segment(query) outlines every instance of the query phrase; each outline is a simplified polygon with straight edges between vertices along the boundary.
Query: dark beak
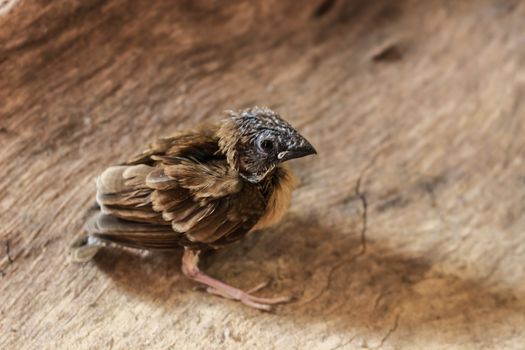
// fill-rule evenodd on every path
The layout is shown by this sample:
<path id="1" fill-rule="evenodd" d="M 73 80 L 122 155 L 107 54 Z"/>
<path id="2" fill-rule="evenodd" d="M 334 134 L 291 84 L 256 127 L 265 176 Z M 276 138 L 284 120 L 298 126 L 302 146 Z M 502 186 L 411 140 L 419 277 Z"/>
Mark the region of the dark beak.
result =
<path id="1" fill-rule="evenodd" d="M 303 137 L 301 135 L 297 135 L 292 145 L 288 149 L 287 151 L 282 152 L 278 154 L 278 158 L 283 162 L 292 159 L 299 158 L 314 154 L 317 154 L 317 152 L 313 146 Z"/>

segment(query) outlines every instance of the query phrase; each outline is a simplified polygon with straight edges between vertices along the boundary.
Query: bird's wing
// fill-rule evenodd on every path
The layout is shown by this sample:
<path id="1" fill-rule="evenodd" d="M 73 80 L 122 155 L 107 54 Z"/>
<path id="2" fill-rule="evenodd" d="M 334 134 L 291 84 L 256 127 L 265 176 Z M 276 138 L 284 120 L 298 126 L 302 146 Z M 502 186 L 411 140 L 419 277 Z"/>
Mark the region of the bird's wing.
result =
<path id="1" fill-rule="evenodd" d="M 181 245 L 191 247 L 220 246 L 243 236 L 259 219 L 265 211 L 265 199 L 257 187 L 242 180 L 235 170 L 230 169 L 225 159 L 218 158 L 215 150 L 212 154 L 206 153 L 206 147 L 199 148 L 197 142 L 176 149 L 175 140 L 162 151 L 157 150 L 143 157 L 141 162 L 135 160 L 129 164 L 109 168 L 97 179 L 97 200 L 104 214 L 96 216 L 87 224 L 88 232 L 105 240 L 135 247 L 165 249 L 174 248 Z M 190 149 L 195 150 L 196 157 L 192 157 L 186 152 Z M 212 142 L 205 142 L 210 151 Z M 174 149 L 183 150 L 174 153 Z"/>
<path id="2" fill-rule="evenodd" d="M 154 142 L 142 153 L 132 158 L 124 164 L 131 165 L 144 164 L 151 165 L 155 163 L 154 156 L 190 157 L 201 161 L 205 161 L 216 158 L 218 150 L 218 140 L 215 134 L 218 128 L 216 125 L 206 125 L 194 131 L 179 132 L 171 136 L 158 139 Z"/>

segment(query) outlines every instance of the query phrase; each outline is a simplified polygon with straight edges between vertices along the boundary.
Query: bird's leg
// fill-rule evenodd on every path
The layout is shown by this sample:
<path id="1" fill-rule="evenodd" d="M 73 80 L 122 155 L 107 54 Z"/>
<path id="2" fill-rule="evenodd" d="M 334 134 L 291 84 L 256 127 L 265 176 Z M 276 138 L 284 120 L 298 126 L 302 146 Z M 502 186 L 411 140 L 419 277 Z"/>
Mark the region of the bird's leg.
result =
<path id="1" fill-rule="evenodd" d="M 207 291 L 212 294 L 219 295 L 226 298 L 237 300 L 251 307 L 267 311 L 271 309 L 270 305 L 287 302 L 292 299 L 289 297 L 265 298 L 254 296 L 250 294 L 264 287 L 267 283 L 261 284 L 247 292 L 231 286 L 225 283 L 211 277 L 202 272 L 198 267 L 199 257 L 199 251 L 194 251 L 186 249 L 183 256 L 182 263 L 182 271 L 186 276 L 195 281 L 208 286 Z"/>

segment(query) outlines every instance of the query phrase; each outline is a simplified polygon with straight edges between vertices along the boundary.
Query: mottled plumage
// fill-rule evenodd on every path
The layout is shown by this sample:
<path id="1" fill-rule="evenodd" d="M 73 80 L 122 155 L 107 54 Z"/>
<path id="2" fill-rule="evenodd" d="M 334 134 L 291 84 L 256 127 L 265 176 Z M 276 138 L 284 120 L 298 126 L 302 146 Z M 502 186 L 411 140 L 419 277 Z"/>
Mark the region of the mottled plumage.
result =
<path id="1" fill-rule="evenodd" d="M 198 255 L 201 250 L 218 248 L 240 239 L 251 230 L 260 229 L 276 223 L 282 218 L 288 206 L 295 181 L 293 175 L 281 162 L 314 153 L 313 147 L 291 126 L 270 109 L 256 107 L 237 113 L 232 111 L 220 124 L 201 127 L 192 131 L 180 132 L 170 137 L 157 140 L 144 152 L 121 165 L 109 167 L 97 179 L 97 201 L 101 210 L 86 223 L 87 237 L 75 243 L 73 251 L 76 260 L 89 260 L 105 242 L 143 249 L 168 249 L 185 248 L 185 254 L 183 270 L 188 276 L 211 287 L 210 292 L 242 301 L 248 305 L 267 310 L 268 305 L 285 299 L 264 299 L 255 297 L 206 276 L 197 267 Z"/>

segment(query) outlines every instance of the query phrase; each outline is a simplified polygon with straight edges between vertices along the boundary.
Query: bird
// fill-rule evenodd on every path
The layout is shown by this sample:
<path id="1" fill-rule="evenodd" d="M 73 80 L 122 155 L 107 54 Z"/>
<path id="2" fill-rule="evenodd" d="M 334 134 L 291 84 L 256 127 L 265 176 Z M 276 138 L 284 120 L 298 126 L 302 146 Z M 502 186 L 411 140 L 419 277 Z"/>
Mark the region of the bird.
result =
<path id="1" fill-rule="evenodd" d="M 183 250 L 182 271 L 185 276 L 205 286 L 209 293 L 238 301 L 248 306 L 262 310 L 270 310 L 273 305 L 291 301 L 288 296 L 269 298 L 258 297 L 253 294 L 267 285 L 263 283 L 247 292 L 214 278 L 199 269 L 199 257 L 202 252 L 222 248 L 245 237 L 250 232 L 256 232 L 274 225 L 281 221 L 290 203 L 292 193 L 298 181 L 284 162 L 318 153 L 311 143 L 271 108 L 257 106 L 238 111 L 226 111 L 224 118 L 213 124 L 200 125 L 191 130 L 178 131 L 168 137 L 157 139 L 143 152 L 123 163 L 108 167 L 96 179 L 96 201 L 99 208 L 85 223 L 85 235 L 75 241 L 71 247 L 73 261 L 84 262 L 93 258 L 102 247 L 112 245 L 148 250 Z"/>

